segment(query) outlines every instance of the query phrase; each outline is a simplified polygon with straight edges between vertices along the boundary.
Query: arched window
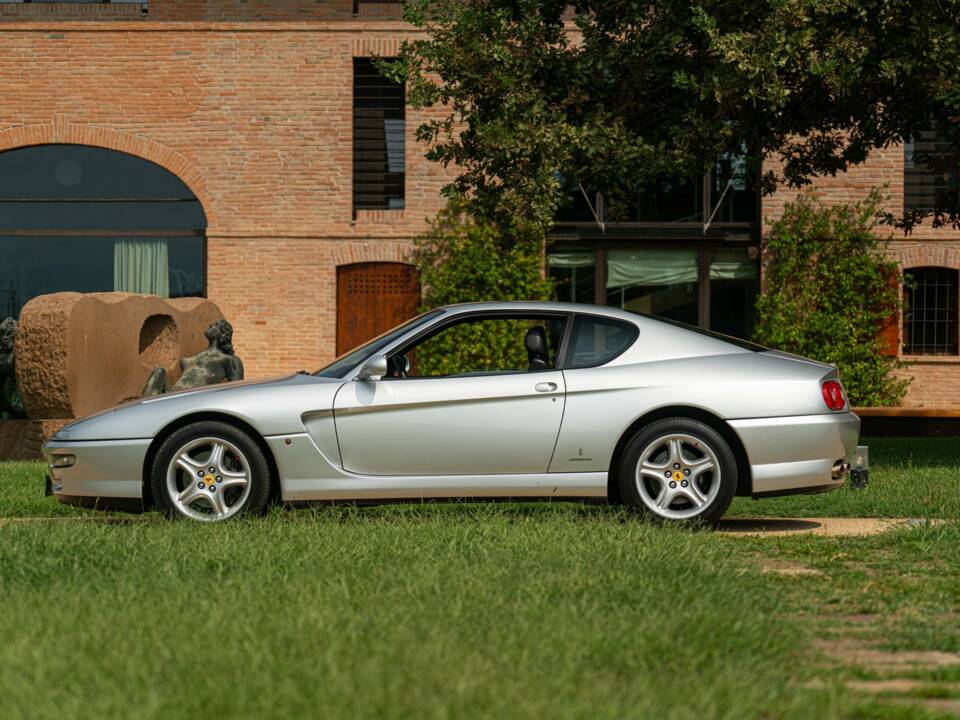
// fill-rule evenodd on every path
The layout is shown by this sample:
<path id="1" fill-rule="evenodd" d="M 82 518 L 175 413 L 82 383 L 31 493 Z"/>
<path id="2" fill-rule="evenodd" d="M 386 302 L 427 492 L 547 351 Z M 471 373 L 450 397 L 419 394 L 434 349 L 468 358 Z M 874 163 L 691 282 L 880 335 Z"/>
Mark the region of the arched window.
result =
<path id="1" fill-rule="evenodd" d="M 121 152 L 79 145 L 40 145 L 0 153 L 0 316 L 18 316 L 24 304 L 37 295 L 61 291 L 127 291 L 170 297 L 200 296 L 204 294 L 204 238 L 207 221 L 199 200 L 178 177 L 154 163 Z"/>
<path id="2" fill-rule="evenodd" d="M 958 270 L 940 267 L 921 267 L 905 270 L 905 297 L 906 305 L 904 319 L 905 355 L 956 355 L 958 351 Z"/>

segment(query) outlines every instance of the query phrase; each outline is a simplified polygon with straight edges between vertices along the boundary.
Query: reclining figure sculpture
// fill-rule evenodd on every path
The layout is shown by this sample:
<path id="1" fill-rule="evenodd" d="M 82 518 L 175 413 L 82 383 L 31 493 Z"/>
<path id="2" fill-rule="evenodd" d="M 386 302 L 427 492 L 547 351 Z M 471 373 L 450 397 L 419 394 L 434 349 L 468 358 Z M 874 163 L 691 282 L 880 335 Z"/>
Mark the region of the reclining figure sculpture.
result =
<path id="1" fill-rule="evenodd" d="M 243 380 L 244 374 L 242 361 L 235 355 L 232 343 L 233 328 L 225 319 L 211 324 L 204 333 L 209 342 L 208 347 L 196 355 L 179 360 L 183 375 L 170 387 L 166 371 L 161 367 L 154 369 L 148 379 L 142 393 L 143 397 L 157 396 L 171 391 L 203 387 L 227 381 Z"/>

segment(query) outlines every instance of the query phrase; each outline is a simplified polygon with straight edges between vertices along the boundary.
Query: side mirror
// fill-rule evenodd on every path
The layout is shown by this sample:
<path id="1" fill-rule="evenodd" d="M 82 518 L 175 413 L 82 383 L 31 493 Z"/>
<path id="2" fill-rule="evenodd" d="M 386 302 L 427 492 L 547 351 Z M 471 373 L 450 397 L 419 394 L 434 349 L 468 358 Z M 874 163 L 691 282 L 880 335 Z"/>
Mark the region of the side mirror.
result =
<path id="1" fill-rule="evenodd" d="M 367 359 L 360 370 L 357 377 L 358 380 L 378 380 L 388 372 L 388 362 L 386 356 L 382 355 L 375 355 Z"/>

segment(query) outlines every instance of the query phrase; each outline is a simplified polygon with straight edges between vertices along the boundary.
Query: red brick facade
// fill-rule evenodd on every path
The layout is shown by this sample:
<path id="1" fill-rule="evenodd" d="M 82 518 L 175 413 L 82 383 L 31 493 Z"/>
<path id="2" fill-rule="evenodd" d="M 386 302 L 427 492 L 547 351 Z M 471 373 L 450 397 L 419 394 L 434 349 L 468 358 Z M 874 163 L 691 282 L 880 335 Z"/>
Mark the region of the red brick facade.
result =
<path id="1" fill-rule="evenodd" d="M 875 152 L 866 162 L 835 178 L 823 178 L 814 185 L 813 192 L 826 203 L 844 203 L 862 199 L 875 187 L 885 192 L 885 208 L 894 213 L 902 213 L 904 188 L 904 151 L 902 146 L 892 146 Z M 908 356 L 901 352 L 900 357 L 907 365 L 899 375 L 914 378 L 903 405 L 929 407 L 960 406 L 960 357 L 938 356 Z M 885 226 L 877 230 L 890 239 L 889 248 L 892 255 L 898 259 L 903 269 L 934 266 L 960 270 L 960 232 L 948 228 L 934 229 L 927 225 L 915 228 L 909 236 Z M 784 203 L 796 196 L 796 192 L 782 191 L 763 201 L 763 231 L 782 214 Z"/>
<path id="2" fill-rule="evenodd" d="M 402 36 L 399 21 L 380 17 L 398 11 L 396 6 L 361 5 L 357 16 L 350 0 L 319 3 L 307 1 L 152 0 L 145 16 L 139 5 L 61 4 L 0 5 L 0 150 L 54 142 L 100 146 L 135 154 L 169 169 L 186 182 L 200 200 L 207 215 L 207 293 L 235 325 L 235 342 L 251 378 L 299 368 L 315 368 L 333 357 L 335 345 L 336 266 L 357 261 L 400 261 L 412 238 L 440 208 L 443 170 L 423 158 L 412 137 L 419 115 L 408 111 L 406 210 L 352 212 L 352 57 L 395 54 Z"/>
<path id="3" fill-rule="evenodd" d="M 151 0 L 147 14 L 136 4 L 1 4 L 0 14 L 0 150 L 46 143 L 78 143 L 120 150 L 148 159 L 178 174 L 198 196 L 207 215 L 207 293 L 235 325 L 235 342 L 251 377 L 319 365 L 334 356 L 336 332 L 336 266 L 361 261 L 403 260 L 411 240 L 443 204 L 439 194 L 446 172 L 423 158 L 412 133 L 422 115 L 407 112 L 406 210 L 352 213 L 352 57 L 393 54 L 408 30 L 398 20 L 398 6 L 361 2 L 355 15 L 353 0 Z M 856 200 L 877 184 L 889 187 L 891 209 L 899 210 L 903 191 L 903 153 L 891 147 L 842 177 L 819 182 L 817 190 L 830 201 Z M 907 401 L 913 404 L 960 404 L 960 359 L 939 359 L 912 365 L 908 372 L 917 377 Z M 960 233 L 921 230 L 890 245 L 907 267 L 933 264 L 960 269 Z M 789 192 L 764 200 L 763 225 L 777 217 Z"/>

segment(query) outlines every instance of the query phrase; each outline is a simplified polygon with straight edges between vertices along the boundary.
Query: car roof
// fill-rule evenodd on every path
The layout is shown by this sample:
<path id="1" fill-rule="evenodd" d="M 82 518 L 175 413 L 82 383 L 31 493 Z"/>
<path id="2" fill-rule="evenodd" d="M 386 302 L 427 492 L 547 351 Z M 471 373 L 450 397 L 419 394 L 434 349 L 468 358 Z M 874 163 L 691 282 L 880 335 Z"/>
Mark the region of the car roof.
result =
<path id="1" fill-rule="evenodd" d="M 492 312 L 511 311 L 582 313 L 603 316 L 625 320 L 636 324 L 638 320 L 646 316 L 613 307 L 578 303 L 533 301 L 489 301 L 485 302 L 474 302 L 449 305 L 442 308 L 446 314 L 458 314 L 488 311 Z"/>

